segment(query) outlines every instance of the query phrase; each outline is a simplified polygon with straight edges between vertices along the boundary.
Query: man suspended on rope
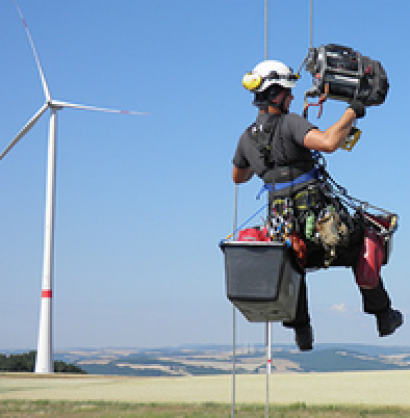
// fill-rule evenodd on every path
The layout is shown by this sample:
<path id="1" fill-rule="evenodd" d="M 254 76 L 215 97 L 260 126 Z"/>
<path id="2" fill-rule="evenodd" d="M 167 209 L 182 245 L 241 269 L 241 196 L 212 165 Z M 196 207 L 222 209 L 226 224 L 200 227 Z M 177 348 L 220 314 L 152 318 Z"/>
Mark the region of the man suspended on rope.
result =
<path id="1" fill-rule="evenodd" d="M 397 310 L 392 309 L 389 296 L 378 273 L 375 284 L 368 285 L 363 280 L 361 269 L 358 265 L 364 236 L 364 228 L 360 221 L 351 216 L 342 203 L 327 190 L 327 182 L 318 175 L 317 162 L 315 152 L 333 153 L 345 142 L 356 119 L 361 118 L 365 115 L 365 108 L 361 102 L 351 102 L 338 121 L 323 132 L 300 115 L 288 112 L 293 97 L 291 93 L 297 78 L 290 68 L 278 61 L 268 60 L 257 65 L 252 72 L 244 76 L 243 85 L 254 94 L 253 104 L 259 109 L 256 122 L 246 129 L 240 138 L 233 160 L 233 181 L 237 184 L 248 182 L 256 173 L 271 189 L 269 196 L 270 206 L 269 210 L 270 226 L 276 219 L 289 220 L 291 227 L 286 238 L 300 238 L 299 247 L 303 246 L 302 263 L 304 268 L 335 266 L 352 266 L 363 300 L 363 308 L 366 313 L 375 315 L 379 336 L 391 335 L 403 322 L 403 315 Z M 296 316 L 294 320 L 282 324 L 295 330 L 295 340 L 300 350 L 304 351 L 313 349 L 313 332 L 308 311 L 306 282 L 302 279 Z"/>

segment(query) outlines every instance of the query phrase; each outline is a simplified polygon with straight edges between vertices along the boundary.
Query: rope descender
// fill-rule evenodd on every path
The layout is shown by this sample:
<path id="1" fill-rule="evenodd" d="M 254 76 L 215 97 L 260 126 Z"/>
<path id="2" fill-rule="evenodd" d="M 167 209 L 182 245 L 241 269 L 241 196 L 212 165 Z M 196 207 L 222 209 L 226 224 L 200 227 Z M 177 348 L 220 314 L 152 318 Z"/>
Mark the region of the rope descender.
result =
<path id="1" fill-rule="evenodd" d="M 323 106 L 324 102 L 326 102 L 328 96 L 329 90 L 329 84 L 325 84 L 325 90 L 324 94 L 320 95 L 320 96 L 317 103 L 308 103 L 308 98 L 310 91 L 311 90 L 306 90 L 304 97 L 304 103 L 303 116 L 306 120 L 307 119 L 308 113 L 308 108 L 311 106 L 318 106 L 319 108 L 317 119 L 321 117 L 323 113 Z"/>

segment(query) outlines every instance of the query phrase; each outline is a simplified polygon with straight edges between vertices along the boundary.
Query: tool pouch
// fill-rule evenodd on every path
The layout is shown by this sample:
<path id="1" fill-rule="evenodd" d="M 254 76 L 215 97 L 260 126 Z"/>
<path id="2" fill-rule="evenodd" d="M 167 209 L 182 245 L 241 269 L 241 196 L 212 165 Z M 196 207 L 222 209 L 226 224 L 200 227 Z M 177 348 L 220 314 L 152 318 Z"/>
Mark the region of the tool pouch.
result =
<path id="1" fill-rule="evenodd" d="M 384 257 L 384 237 L 378 236 L 374 228 L 367 228 L 364 233 L 364 237 L 360 251 L 356 269 L 355 270 L 355 278 L 359 287 L 367 289 L 375 288 L 378 285 L 380 277 L 380 272 Z"/>
<path id="2" fill-rule="evenodd" d="M 347 227 L 340 219 L 339 215 L 334 212 L 329 212 L 324 216 L 318 219 L 316 227 L 320 235 L 320 240 L 322 244 L 325 248 L 335 247 L 339 245 L 347 246 L 349 238 L 349 232 Z"/>

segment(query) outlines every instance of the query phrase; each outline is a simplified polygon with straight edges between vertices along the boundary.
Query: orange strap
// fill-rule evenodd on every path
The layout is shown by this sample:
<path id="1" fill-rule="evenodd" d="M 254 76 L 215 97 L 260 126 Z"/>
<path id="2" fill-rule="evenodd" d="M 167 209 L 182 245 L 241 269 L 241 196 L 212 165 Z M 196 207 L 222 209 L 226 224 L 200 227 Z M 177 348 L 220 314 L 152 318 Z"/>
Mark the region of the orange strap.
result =
<path id="1" fill-rule="evenodd" d="M 316 103 L 309 103 L 304 106 L 303 115 L 304 118 L 307 119 L 308 109 L 311 106 L 319 106 L 318 118 L 320 118 L 323 112 L 323 104 L 327 99 L 327 98 L 329 91 L 329 84 L 326 84 L 325 87 L 325 92 L 319 98 L 318 102 Z"/>

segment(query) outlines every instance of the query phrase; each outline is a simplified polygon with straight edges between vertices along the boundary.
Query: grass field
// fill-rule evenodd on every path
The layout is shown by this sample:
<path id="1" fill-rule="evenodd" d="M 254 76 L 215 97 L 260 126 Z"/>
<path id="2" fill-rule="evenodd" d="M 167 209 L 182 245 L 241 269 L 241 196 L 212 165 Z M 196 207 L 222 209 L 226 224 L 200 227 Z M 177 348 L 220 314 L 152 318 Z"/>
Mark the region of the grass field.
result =
<path id="1" fill-rule="evenodd" d="M 2 373 L 0 377 L 0 417 L 58 416 L 63 417 L 218 417 L 230 416 L 232 378 L 228 376 L 141 378 L 136 377 L 43 375 Z M 410 371 L 387 371 L 383 372 L 310 373 L 304 374 L 275 374 L 270 376 L 269 384 L 270 416 L 279 417 L 392 417 L 396 416 L 410 417 Z M 263 417 L 266 398 L 266 377 L 262 375 L 238 375 L 236 379 L 236 404 L 238 417 Z"/>
<path id="2" fill-rule="evenodd" d="M 193 418 L 228 417 L 232 414 L 230 405 L 214 404 L 210 403 L 204 404 L 142 404 L 95 402 L 34 401 L 27 401 L 5 400 L 0 403 L 0 416 L 6 418 L 47 417 L 54 418 L 86 418 L 95 417 L 113 418 L 130 417 L 153 418 Z M 303 404 L 294 404 L 292 405 L 271 405 L 269 409 L 269 417 L 282 418 L 306 418 L 310 417 L 327 418 L 335 418 L 374 417 L 381 418 L 410 417 L 410 409 L 397 407 L 371 407 L 349 406 L 307 406 Z M 235 412 L 235 418 L 261 418 L 266 417 L 265 407 L 261 405 L 238 405 Z"/>

